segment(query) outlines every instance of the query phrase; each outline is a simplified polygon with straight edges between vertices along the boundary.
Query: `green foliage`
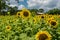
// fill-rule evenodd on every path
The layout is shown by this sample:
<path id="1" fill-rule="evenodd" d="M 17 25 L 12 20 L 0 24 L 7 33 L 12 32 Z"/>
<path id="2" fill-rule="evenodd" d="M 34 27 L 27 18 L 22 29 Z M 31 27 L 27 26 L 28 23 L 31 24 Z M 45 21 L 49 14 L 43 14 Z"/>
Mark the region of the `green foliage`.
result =
<path id="1" fill-rule="evenodd" d="M 44 12 L 44 9 L 39 9 L 39 12 Z"/>
<path id="2" fill-rule="evenodd" d="M 6 4 L 6 1 L 8 2 L 9 0 L 0 0 L 0 15 L 8 15 L 7 12 L 10 12 L 10 15 L 13 15 L 16 14 L 18 8 L 17 7 L 10 7 Z M 8 9 L 8 10 L 7 9 Z M 6 11 L 7 10 L 7 11 Z"/>
<path id="3" fill-rule="evenodd" d="M 37 32 L 39 32 L 39 31 L 45 31 L 45 30 L 48 31 L 51 35 L 52 36 L 52 40 L 55 40 L 56 39 L 56 40 L 59 40 L 60 39 L 60 19 L 57 17 L 57 15 L 54 15 L 54 18 L 58 21 L 58 25 L 57 28 L 54 29 L 53 28 L 51 28 L 51 26 L 49 26 L 49 24 L 46 21 L 47 18 L 44 19 L 41 18 L 40 20 L 36 18 L 37 19 L 35 24 L 35 23 L 32 21 L 34 16 L 31 16 L 31 18 L 28 19 L 22 19 L 21 17 L 16 17 L 16 16 L 0 16 L 0 40 L 37 40 L 35 39 L 36 36 L 35 36 Z M 6 26 L 10 25 L 11 26 L 11 30 L 10 31 L 6 30 Z M 49 17 L 49 16 L 46 16 Z M 39 20 L 37 21 L 37 20 Z M 52 26 L 52 27 L 54 27 Z M 57 17 L 57 18 L 56 17 Z"/>
<path id="4" fill-rule="evenodd" d="M 52 14 L 60 14 L 60 9 L 55 8 L 55 9 L 50 10 L 47 12 L 45 13 Z"/>

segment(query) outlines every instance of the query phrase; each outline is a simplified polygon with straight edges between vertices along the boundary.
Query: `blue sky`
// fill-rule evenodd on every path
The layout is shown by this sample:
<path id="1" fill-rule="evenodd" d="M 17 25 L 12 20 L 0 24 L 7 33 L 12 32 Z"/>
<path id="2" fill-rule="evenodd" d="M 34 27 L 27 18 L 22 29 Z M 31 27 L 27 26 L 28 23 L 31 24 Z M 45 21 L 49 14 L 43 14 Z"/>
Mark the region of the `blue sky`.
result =
<path id="1" fill-rule="evenodd" d="M 23 0 L 25 1 L 19 1 L 19 5 L 25 5 L 23 6 L 28 7 L 27 4 L 28 6 L 27 1 L 28 0 Z"/>
<path id="2" fill-rule="evenodd" d="M 8 5 L 12 7 L 17 6 L 19 10 L 23 8 L 27 8 L 31 9 L 34 8 L 38 9 L 43 8 L 45 10 L 49 10 L 55 8 L 60 8 L 60 0 L 11 0 L 9 1 L 10 5 Z M 7 3 L 8 3 L 8 2 L 7 1 Z"/>

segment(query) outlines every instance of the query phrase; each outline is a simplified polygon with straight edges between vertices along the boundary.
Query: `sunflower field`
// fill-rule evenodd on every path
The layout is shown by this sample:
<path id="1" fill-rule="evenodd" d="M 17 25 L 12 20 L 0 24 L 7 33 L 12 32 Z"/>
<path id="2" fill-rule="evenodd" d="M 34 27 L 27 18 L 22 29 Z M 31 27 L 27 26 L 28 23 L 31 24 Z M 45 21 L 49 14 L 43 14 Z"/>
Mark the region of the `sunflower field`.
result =
<path id="1" fill-rule="evenodd" d="M 32 16 L 32 14 L 29 10 L 25 9 L 24 8 L 21 12 L 17 12 L 17 14 L 12 16 L 8 15 L 10 16 L 0 16 L 0 40 L 60 40 L 60 15 L 47 15 L 49 14 L 36 15 Z"/>

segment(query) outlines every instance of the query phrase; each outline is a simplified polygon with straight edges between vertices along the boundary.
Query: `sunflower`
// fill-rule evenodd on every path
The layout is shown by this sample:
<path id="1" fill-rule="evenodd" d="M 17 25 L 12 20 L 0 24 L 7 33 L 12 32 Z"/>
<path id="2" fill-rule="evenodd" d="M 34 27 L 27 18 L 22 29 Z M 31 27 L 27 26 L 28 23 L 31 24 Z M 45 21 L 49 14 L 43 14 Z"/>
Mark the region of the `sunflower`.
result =
<path id="1" fill-rule="evenodd" d="M 24 18 L 29 18 L 31 13 L 30 12 L 29 10 L 25 9 L 24 8 L 21 12 L 21 17 Z"/>
<path id="2" fill-rule="evenodd" d="M 57 17 L 60 18 L 60 15 Z"/>
<path id="3" fill-rule="evenodd" d="M 52 15 L 47 16 L 50 18 L 54 16 Z"/>
<path id="4" fill-rule="evenodd" d="M 17 12 L 17 16 L 20 17 L 20 12 Z"/>
<path id="5" fill-rule="evenodd" d="M 44 16 L 41 16 L 41 18 L 44 18 Z"/>
<path id="6" fill-rule="evenodd" d="M 41 15 L 41 18 L 44 19 L 45 17 L 45 15 Z"/>
<path id="7" fill-rule="evenodd" d="M 56 28 L 58 23 L 57 21 L 53 20 L 51 20 L 50 23 L 51 26 L 53 26 L 53 28 Z"/>
<path id="8" fill-rule="evenodd" d="M 9 26 L 6 26 L 6 30 L 9 31 L 11 30 L 11 26 L 7 25 Z"/>
<path id="9" fill-rule="evenodd" d="M 51 40 L 51 36 L 52 37 L 47 31 L 40 31 L 42 32 L 38 32 L 36 35 L 36 40 Z"/>
<path id="10" fill-rule="evenodd" d="M 47 22 L 48 24 L 51 20 L 55 20 L 54 17 L 50 17 L 52 18 L 48 18 Z"/>
<path id="11" fill-rule="evenodd" d="M 33 18 L 33 22 L 36 23 L 36 18 Z"/>
<path id="12" fill-rule="evenodd" d="M 37 15 L 35 16 L 37 20 L 40 20 L 41 18 L 41 16 L 39 15 Z"/>

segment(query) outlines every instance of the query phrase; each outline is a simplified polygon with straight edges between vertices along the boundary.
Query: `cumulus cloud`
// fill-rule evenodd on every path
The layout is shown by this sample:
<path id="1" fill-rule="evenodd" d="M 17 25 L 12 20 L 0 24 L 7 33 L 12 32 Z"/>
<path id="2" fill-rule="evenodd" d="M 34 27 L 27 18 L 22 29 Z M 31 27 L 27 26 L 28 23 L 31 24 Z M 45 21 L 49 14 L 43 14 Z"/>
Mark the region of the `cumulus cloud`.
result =
<path id="1" fill-rule="evenodd" d="M 22 10 L 20 9 L 25 8 L 25 6 L 23 5 L 19 5 L 18 8 L 18 10 Z"/>
<path id="2" fill-rule="evenodd" d="M 25 1 L 23 0 L 18 0 L 21 1 Z"/>
<path id="3" fill-rule="evenodd" d="M 36 0 L 38 1 L 34 0 L 28 0 L 27 2 L 29 7 L 39 6 L 42 5 L 40 6 L 48 4 L 51 0 Z"/>
<path id="4" fill-rule="evenodd" d="M 17 1 L 13 0 L 8 1 L 10 2 L 6 2 L 8 6 L 13 7 L 14 7 L 18 5 Z"/>
<path id="5" fill-rule="evenodd" d="M 60 0 L 28 0 L 27 3 L 28 3 L 28 7 L 31 8 L 38 8 L 36 9 L 42 8 L 46 10 L 53 9 L 51 8 L 56 8 L 60 7 L 59 3 L 60 5 Z"/>
<path id="6" fill-rule="evenodd" d="M 56 7 L 59 8 L 60 8 L 60 2 L 59 0 Z"/>
<path id="7" fill-rule="evenodd" d="M 13 4 L 7 6 L 14 7 L 18 5 L 11 5 Z"/>
<path id="8" fill-rule="evenodd" d="M 32 8 L 37 8 L 38 10 L 39 8 L 43 8 L 44 10 L 49 10 L 54 8 L 60 8 L 60 0 L 25 0 L 25 1 L 24 0 L 11 0 L 9 1 L 10 4 L 9 6 L 14 7 L 14 6 L 17 6 L 18 7 L 18 9 L 21 9 L 25 7 L 32 9 Z M 25 3 L 25 1 L 27 1 L 27 4 L 23 5 Z M 18 2 L 21 2 L 22 4 L 20 4 Z M 24 2 L 23 4 L 22 1 Z M 6 2 L 8 4 L 8 2 Z M 28 5 L 27 5 L 28 4 Z"/>
<path id="9" fill-rule="evenodd" d="M 12 4 L 15 5 L 13 4 L 18 4 L 16 0 L 11 0 L 9 1 L 11 5 Z"/>

